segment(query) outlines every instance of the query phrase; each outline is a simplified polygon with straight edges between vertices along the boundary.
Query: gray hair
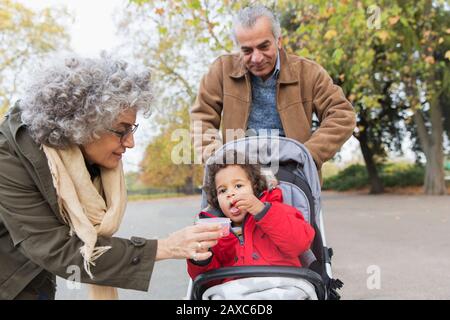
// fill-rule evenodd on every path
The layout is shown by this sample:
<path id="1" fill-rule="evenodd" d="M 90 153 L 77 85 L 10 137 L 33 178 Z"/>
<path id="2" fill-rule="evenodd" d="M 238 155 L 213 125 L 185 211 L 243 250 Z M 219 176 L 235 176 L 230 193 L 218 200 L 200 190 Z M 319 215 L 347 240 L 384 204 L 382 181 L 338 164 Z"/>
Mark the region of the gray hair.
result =
<path id="1" fill-rule="evenodd" d="M 153 98 L 150 86 L 150 70 L 145 69 L 134 72 L 123 60 L 114 60 L 103 53 L 100 59 L 79 58 L 74 56 L 67 59 L 58 59 L 50 67 L 46 67 L 33 78 L 25 95 L 19 104 L 22 112 L 21 119 L 27 126 L 32 138 L 36 143 L 62 149 L 74 145 L 82 145 L 90 142 L 99 137 L 99 134 L 112 126 L 122 112 L 130 108 L 143 112 L 145 117 L 150 114 L 150 104 Z"/>
<path id="2" fill-rule="evenodd" d="M 277 40 L 281 35 L 281 28 L 280 23 L 278 19 L 271 10 L 266 7 L 262 5 L 255 5 L 253 6 L 249 6 L 242 9 L 237 13 L 233 20 L 233 30 L 232 35 L 233 39 L 236 44 L 238 43 L 236 35 L 236 29 L 239 25 L 244 28 L 252 28 L 255 24 L 258 19 L 262 17 L 267 17 L 271 23 L 273 36 Z"/>

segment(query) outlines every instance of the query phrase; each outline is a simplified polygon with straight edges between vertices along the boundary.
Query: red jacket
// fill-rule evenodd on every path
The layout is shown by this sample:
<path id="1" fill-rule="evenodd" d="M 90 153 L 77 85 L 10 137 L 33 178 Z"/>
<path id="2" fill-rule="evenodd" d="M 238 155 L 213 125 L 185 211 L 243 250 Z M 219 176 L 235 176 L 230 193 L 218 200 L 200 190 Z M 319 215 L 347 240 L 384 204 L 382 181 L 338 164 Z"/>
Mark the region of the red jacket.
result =
<path id="1" fill-rule="evenodd" d="M 188 259 L 187 267 L 189 274 L 193 280 L 200 274 L 210 270 L 228 266 L 255 265 L 300 266 L 299 255 L 309 249 L 315 234 L 314 229 L 305 221 L 303 216 L 296 208 L 282 203 L 282 191 L 277 188 L 269 192 L 265 191 L 259 200 L 271 203 L 271 207 L 259 221 L 252 214 L 247 214 L 243 224 L 243 243 L 240 243 L 239 238 L 231 232 L 228 236 L 221 238 L 215 246 L 211 248 L 213 255 L 208 264 L 202 266 L 194 263 Z M 210 213 L 201 212 L 199 216 L 213 217 Z"/>

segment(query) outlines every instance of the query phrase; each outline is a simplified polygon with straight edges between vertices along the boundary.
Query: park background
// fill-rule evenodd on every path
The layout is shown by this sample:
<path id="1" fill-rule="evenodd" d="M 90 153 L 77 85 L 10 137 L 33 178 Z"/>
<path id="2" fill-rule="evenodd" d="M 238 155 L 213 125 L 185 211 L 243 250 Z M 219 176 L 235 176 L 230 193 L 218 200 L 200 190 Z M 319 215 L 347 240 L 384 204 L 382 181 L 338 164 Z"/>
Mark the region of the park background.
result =
<path id="1" fill-rule="evenodd" d="M 450 7 L 447 1 L 433 0 L 401 1 L 333 1 L 309 0 L 305 1 L 260 1 L 278 13 L 282 28 L 283 45 L 288 51 L 316 61 L 324 67 L 355 108 L 358 122 L 353 136 L 333 159 L 324 165 L 324 189 L 374 194 L 387 193 L 424 193 L 434 195 L 445 195 L 449 193 L 448 181 L 450 174 Z M 124 157 L 130 200 L 198 193 L 202 182 L 202 166 L 194 163 L 192 154 L 190 164 L 173 163 L 174 154 L 180 144 L 180 136 L 173 134 L 176 129 L 189 128 L 189 109 L 195 99 L 201 77 L 218 55 L 235 51 L 230 35 L 232 16 L 239 8 L 255 1 L 210 0 L 183 0 L 161 1 L 137 0 L 58 1 L 0 0 L 0 117 L 25 91 L 27 80 L 36 65 L 53 55 L 73 51 L 85 56 L 97 57 L 101 49 L 137 64 L 151 67 L 155 99 L 152 118 L 139 120 L 141 127 L 136 135 L 137 148 Z"/>

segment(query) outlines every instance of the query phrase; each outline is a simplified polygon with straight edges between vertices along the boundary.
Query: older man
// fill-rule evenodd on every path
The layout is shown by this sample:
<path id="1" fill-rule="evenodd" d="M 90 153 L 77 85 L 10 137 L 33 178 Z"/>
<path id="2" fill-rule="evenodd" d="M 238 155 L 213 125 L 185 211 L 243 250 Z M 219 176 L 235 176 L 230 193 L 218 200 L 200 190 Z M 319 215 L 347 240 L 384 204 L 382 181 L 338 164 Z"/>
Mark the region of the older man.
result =
<path id="1" fill-rule="evenodd" d="M 202 80 L 196 101 L 191 110 L 191 125 L 194 134 L 193 138 L 197 153 L 206 159 L 222 141 L 214 134 L 222 125 L 222 136 L 225 142 L 251 134 L 274 133 L 294 139 L 304 144 L 312 155 L 319 170 L 324 162 L 333 157 L 343 144 L 351 135 L 355 126 L 355 114 L 352 106 L 346 99 L 340 87 L 334 85 L 331 78 L 321 66 L 310 60 L 286 53 L 282 46 L 280 24 L 272 12 L 264 6 L 255 6 L 242 9 L 234 19 L 234 38 L 241 52 L 234 54 L 223 55 L 216 59 Z M 320 127 L 313 132 L 312 127 L 313 112 L 320 121 Z"/>

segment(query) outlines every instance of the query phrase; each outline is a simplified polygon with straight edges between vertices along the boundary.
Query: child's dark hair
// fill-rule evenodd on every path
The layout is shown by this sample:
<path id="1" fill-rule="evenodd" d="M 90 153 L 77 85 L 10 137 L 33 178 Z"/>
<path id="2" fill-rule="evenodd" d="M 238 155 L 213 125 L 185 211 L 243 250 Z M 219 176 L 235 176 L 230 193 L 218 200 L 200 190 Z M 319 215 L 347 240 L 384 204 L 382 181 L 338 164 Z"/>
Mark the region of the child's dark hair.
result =
<path id="1" fill-rule="evenodd" d="M 239 166 L 246 172 L 247 176 L 251 183 L 255 195 L 259 196 L 267 187 L 266 179 L 261 172 L 261 166 L 258 164 L 250 164 L 247 158 L 233 150 L 224 152 L 222 163 L 213 163 L 208 165 L 208 175 L 206 178 L 206 183 L 203 187 L 207 195 L 207 201 L 209 205 L 216 209 L 220 208 L 217 197 L 217 192 L 215 182 L 216 173 L 223 169 L 230 166 Z"/>

